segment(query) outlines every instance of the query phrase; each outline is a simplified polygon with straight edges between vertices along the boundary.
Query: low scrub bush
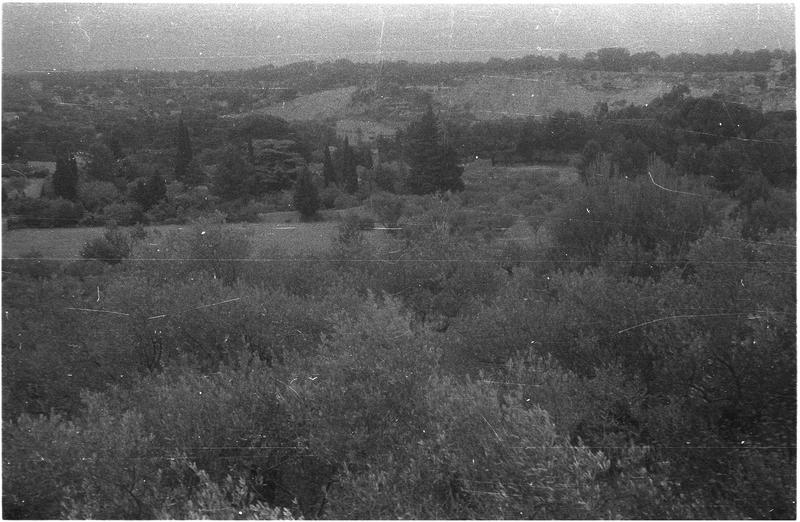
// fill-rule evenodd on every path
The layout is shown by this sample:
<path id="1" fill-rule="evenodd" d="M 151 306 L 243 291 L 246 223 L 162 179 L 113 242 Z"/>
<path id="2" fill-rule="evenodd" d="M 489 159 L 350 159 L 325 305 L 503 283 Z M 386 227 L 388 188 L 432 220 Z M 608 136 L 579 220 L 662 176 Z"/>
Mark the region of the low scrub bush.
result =
<path id="1" fill-rule="evenodd" d="M 341 246 L 348 247 L 357 247 L 363 245 L 364 242 L 363 231 L 374 229 L 374 223 L 370 217 L 354 212 L 350 212 L 342 216 L 337 228 L 338 234 L 335 241 Z"/>
<path id="2" fill-rule="evenodd" d="M 466 210 L 461 210 L 455 212 L 450 215 L 448 221 L 450 233 L 465 238 L 479 237 L 487 241 L 502 234 L 513 225 L 515 218 L 513 215 L 498 213 Z"/>
<path id="3" fill-rule="evenodd" d="M 108 204 L 113 202 L 120 197 L 119 191 L 113 183 L 101 181 L 90 181 L 79 186 L 78 193 L 79 199 L 86 209 L 93 212 L 101 209 Z"/>
<path id="4" fill-rule="evenodd" d="M 237 278 L 250 255 L 251 245 L 245 234 L 241 231 L 225 226 L 226 220 L 224 215 L 218 213 L 208 218 L 201 218 L 193 222 L 189 236 L 181 249 L 191 269 L 209 272 L 215 279 L 219 279 L 228 284 L 233 283 Z"/>
<path id="5" fill-rule="evenodd" d="M 336 201 L 343 193 L 339 188 L 334 185 L 331 185 L 320 190 L 319 196 L 321 205 L 323 209 L 332 209 L 336 208 Z"/>
<path id="6" fill-rule="evenodd" d="M 237 223 L 241 222 L 256 223 L 260 222 L 261 218 L 260 214 L 270 212 L 272 207 L 267 203 L 251 201 L 235 201 L 217 205 L 218 210 L 226 215 L 225 222 L 232 223 Z"/>
<path id="7" fill-rule="evenodd" d="M 43 255 L 38 250 L 31 250 L 21 255 L 19 259 L 3 259 L 2 264 L 4 273 L 12 273 L 35 279 L 42 279 L 50 277 L 58 272 L 60 265 L 58 261 L 43 259 Z"/>
<path id="8" fill-rule="evenodd" d="M 299 381 L 300 392 L 314 409 L 308 414 L 314 425 L 309 447 L 340 464 L 337 484 L 328 491 L 331 518 L 447 518 L 532 517 L 538 514 L 553 518 L 589 516 L 593 476 L 604 468 L 603 458 L 584 449 L 572 447 L 557 435 L 544 410 L 516 406 L 523 401 L 500 394 L 495 386 L 475 383 L 462 384 L 437 377 L 438 352 L 431 333 L 413 331 L 398 302 L 388 299 L 382 305 L 374 304 L 359 317 L 345 320 L 325 342 L 320 357 L 310 362 L 314 380 Z"/>
<path id="9" fill-rule="evenodd" d="M 340 210 L 347 209 L 359 206 L 361 202 L 354 196 L 346 193 L 342 193 L 335 197 L 333 208 Z"/>
<path id="10" fill-rule="evenodd" d="M 4 212 L 8 217 L 7 223 L 10 228 L 27 227 L 36 228 L 59 227 L 68 227 L 77 225 L 84 216 L 85 210 L 81 204 L 63 199 L 48 200 L 44 199 L 36 199 L 21 197 L 4 202 Z"/>
<path id="11" fill-rule="evenodd" d="M 242 280 L 248 284 L 271 289 L 281 289 L 292 295 L 303 297 L 316 295 L 335 285 L 337 279 L 341 276 L 328 258 L 328 254 L 321 254 L 317 252 L 303 251 L 290 254 L 283 248 L 269 248 L 261 251 L 255 260 L 243 267 Z"/>
<path id="12" fill-rule="evenodd" d="M 113 222 L 120 226 L 130 226 L 145 221 L 145 216 L 142 208 L 137 203 L 112 203 L 103 207 L 103 218 L 108 222 Z"/>
<path id="13" fill-rule="evenodd" d="M 720 221 L 713 200 L 714 194 L 697 183 L 686 180 L 674 184 L 674 190 L 684 191 L 684 195 L 664 190 L 643 179 L 630 181 L 622 179 L 605 179 L 584 187 L 577 187 L 575 195 L 551 219 L 552 223 L 548 228 L 556 241 L 556 255 L 577 262 L 576 267 L 599 263 L 608 242 L 613 236 L 621 233 L 627 235 L 633 244 L 638 245 L 647 252 L 660 248 L 673 259 L 685 254 L 691 241 L 698 239 L 703 232 Z"/>
<path id="14" fill-rule="evenodd" d="M 796 220 L 795 211 L 796 199 L 794 195 L 780 189 L 773 189 L 769 196 L 752 201 L 746 210 L 742 231 L 743 238 L 758 240 L 763 236 L 774 232 L 780 229 L 793 231 L 796 227 Z"/>
<path id="15" fill-rule="evenodd" d="M 369 205 L 376 215 L 379 221 L 386 227 L 396 227 L 400 218 L 403 214 L 404 204 L 403 198 L 392 194 L 384 193 L 379 193 L 370 197 Z"/>
<path id="16" fill-rule="evenodd" d="M 3 431 L 4 450 L 11 458 L 4 461 L 3 513 L 10 518 L 43 518 L 150 519 L 186 516 L 221 518 L 226 513 L 241 518 L 291 518 L 289 511 L 270 508 L 264 500 L 264 481 L 271 477 L 255 469 L 269 470 L 274 462 L 287 467 L 286 450 L 278 454 L 270 447 L 296 445 L 290 425 L 281 421 L 277 382 L 265 376 L 263 368 L 249 360 L 250 370 L 223 368 L 220 380 L 189 372 L 143 380 L 132 391 L 113 390 L 107 395 L 85 395 L 86 414 L 72 422 L 55 415 L 48 417 L 21 417 L 15 425 L 6 424 Z M 234 466 L 230 457 L 246 455 Z M 253 481 L 262 479 L 260 491 Z"/>
<path id="17" fill-rule="evenodd" d="M 122 231 L 115 227 L 107 229 L 102 237 L 89 240 L 83 247 L 81 251 L 81 257 L 88 259 L 95 259 L 110 264 L 117 264 L 130 256 L 132 247 L 131 240 L 129 236 Z"/>

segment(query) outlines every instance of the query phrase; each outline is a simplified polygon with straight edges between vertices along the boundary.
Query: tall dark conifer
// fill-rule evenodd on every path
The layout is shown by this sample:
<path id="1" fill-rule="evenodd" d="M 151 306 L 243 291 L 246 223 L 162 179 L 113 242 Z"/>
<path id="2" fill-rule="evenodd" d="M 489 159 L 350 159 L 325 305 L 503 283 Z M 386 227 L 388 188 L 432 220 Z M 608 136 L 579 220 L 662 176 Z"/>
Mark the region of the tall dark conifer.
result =
<path id="1" fill-rule="evenodd" d="M 349 139 L 345 137 L 342 156 L 343 159 L 342 174 L 345 193 L 354 194 L 358 189 L 358 181 L 355 156 L 353 151 L 349 144 Z"/>
<path id="2" fill-rule="evenodd" d="M 336 173 L 330 153 L 329 145 L 325 145 L 324 148 L 323 173 L 324 185 L 326 187 L 332 184 L 336 183 Z"/>
<path id="3" fill-rule="evenodd" d="M 312 218 L 316 213 L 320 206 L 320 200 L 316 186 L 312 181 L 310 173 L 308 169 L 304 169 L 299 173 L 295 184 L 295 188 L 293 198 L 293 202 L 296 209 L 300 212 L 301 216 L 304 220 Z"/>
<path id="4" fill-rule="evenodd" d="M 77 163 L 75 157 L 71 155 L 69 156 L 60 156 L 56 162 L 56 169 L 53 175 L 53 188 L 56 195 L 65 199 L 72 200 L 77 200 L 78 176 L 78 172 Z"/>
<path id="5" fill-rule="evenodd" d="M 190 139 L 187 127 L 185 125 L 181 116 L 178 121 L 177 138 L 177 150 L 175 168 L 175 179 L 182 180 L 186 177 L 189 165 L 192 159 L 192 152 Z"/>
<path id="6" fill-rule="evenodd" d="M 412 125 L 408 131 L 405 153 L 411 169 L 410 175 L 407 181 L 407 187 L 413 194 L 423 194 L 451 190 L 455 191 L 463 190 L 463 182 L 461 178 L 464 169 L 458 165 L 456 153 L 451 147 L 443 143 L 440 138 L 436 118 L 430 105 L 420 121 Z"/>

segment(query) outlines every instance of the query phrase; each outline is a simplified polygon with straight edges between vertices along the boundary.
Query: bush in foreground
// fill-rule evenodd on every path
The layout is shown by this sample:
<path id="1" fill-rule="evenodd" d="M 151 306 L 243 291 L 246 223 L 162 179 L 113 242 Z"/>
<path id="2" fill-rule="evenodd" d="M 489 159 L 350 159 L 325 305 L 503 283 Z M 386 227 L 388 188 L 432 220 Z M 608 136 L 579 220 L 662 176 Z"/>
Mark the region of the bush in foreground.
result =
<path id="1" fill-rule="evenodd" d="M 88 259 L 96 259 L 111 264 L 117 264 L 130 256 L 132 248 L 131 240 L 126 234 L 115 227 L 107 229 L 102 237 L 89 240 L 84 246 L 81 251 L 81 257 Z"/>

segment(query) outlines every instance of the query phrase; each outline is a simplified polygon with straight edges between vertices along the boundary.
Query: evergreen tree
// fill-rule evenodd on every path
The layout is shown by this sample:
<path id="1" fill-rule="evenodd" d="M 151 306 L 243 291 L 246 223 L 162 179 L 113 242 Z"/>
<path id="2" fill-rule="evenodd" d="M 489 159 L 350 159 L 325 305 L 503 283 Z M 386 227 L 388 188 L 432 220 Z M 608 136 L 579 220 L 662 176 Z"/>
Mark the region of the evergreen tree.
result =
<path id="1" fill-rule="evenodd" d="M 186 177 L 188 166 L 192 159 L 192 153 L 191 144 L 187 127 L 185 125 L 181 116 L 178 121 L 177 138 L 177 151 L 175 169 L 175 178 L 182 181 Z"/>
<path id="2" fill-rule="evenodd" d="M 362 149 L 362 164 L 365 168 L 369 169 L 373 169 L 372 149 L 368 146 Z"/>
<path id="3" fill-rule="evenodd" d="M 197 159 L 192 159 L 187 165 L 185 174 L 183 179 L 183 183 L 189 186 L 196 186 L 205 184 L 206 180 L 203 170 Z"/>
<path id="4" fill-rule="evenodd" d="M 325 144 L 324 149 L 323 172 L 324 186 L 326 187 L 330 185 L 335 183 L 337 178 L 336 173 L 330 153 L 329 146 Z"/>
<path id="5" fill-rule="evenodd" d="M 213 191 L 222 198 L 227 200 L 231 200 L 243 197 L 249 194 L 254 181 L 254 171 L 252 165 L 244 161 L 237 149 L 233 147 L 229 147 L 225 152 L 221 161 L 213 178 Z"/>
<path id="6" fill-rule="evenodd" d="M 113 176 L 112 170 L 114 162 L 114 157 L 111 150 L 103 144 L 94 144 L 89 148 L 90 158 L 87 167 L 87 175 L 91 178 L 98 180 L 110 180 Z"/>
<path id="7" fill-rule="evenodd" d="M 309 170 L 304 168 L 299 174 L 295 183 L 295 187 L 293 199 L 294 206 L 300 212 L 302 219 L 308 219 L 314 216 L 320 207 L 320 200 L 317 188 L 313 182 Z"/>
<path id="8" fill-rule="evenodd" d="M 374 177 L 375 183 L 379 189 L 388 192 L 395 192 L 394 183 L 394 177 L 392 171 L 388 168 L 384 167 L 379 161 L 374 168 Z"/>
<path id="9" fill-rule="evenodd" d="M 358 181 L 355 156 L 353 151 L 349 144 L 349 139 L 345 137 L 342 156 L 342 174 L 345 193 L 354 194 L 358 189 Z"/>
<path id="10" fill-rule="evenodd" d="M 163 177 L 156 173 L 146 179 L 142 178 L 139 179 L 131 194 L 132 199 L 138 203 L 145 211 L 153 207 L 160 201 L 166 197 L 166 183 Z"/>
<path id="11" fill-rule="evenodd" d="M 77 163 L 74 156 L 70 155 L 69 157 L 60 156 L 57 160 L 56 165 L 56 169 L 53 175 L 53 188 L 56 195 L 65 199 L 73 201 L 77 199 L 78 177 L 78 172 Z"/>
<path id="12" fill-rule="evenodd" d="M 464 169 L 458 165 L 456 153 L 451 147 L 443 143 L 439 135 L 436 119 L 430 104 L 427 111 L 420 121 L 412 125 L 408 130 L 406 146 L 406 156 L 411 170 L 407 183 L 408 190 L 415 194 L 423 194 L 451 190 L 456 191 L 463 190 L 463 182 L 461 178 Z"/>

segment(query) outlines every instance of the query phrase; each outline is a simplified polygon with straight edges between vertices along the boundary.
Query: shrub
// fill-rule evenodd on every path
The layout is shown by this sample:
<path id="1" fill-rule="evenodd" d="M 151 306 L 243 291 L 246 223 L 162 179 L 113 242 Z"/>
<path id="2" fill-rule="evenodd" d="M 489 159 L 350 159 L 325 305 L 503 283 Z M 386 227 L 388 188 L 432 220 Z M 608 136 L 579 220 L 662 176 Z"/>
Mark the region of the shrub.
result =
<path id="1" fill-rule="evenodd" d="M 170 220 L 174 220 L 179 217 L 178 214 L 178 209 L 174 203 L 165 199 L 162 199 L 150 207 L 145 214 L 146 219 L 148 223 L 164 223 Z"/>
<path id="2" fill-rule="evenodd" d="M 193 222 L 190 235 L 185 246 L 185 257 L 191 260 L 188 265 L 200 270 L 209 271 L 215 279 L 219 279 L 228 284 L 235 281 L 250 254 L 251 245 L 244 232 L 225 225 L 226 220 L 224 215 L 218 213 L 208 218 L 201 218 Z"/>
<path id="3" fill-rule="evenodd" d="M 376 185 L 380 190 L 391 193 L 397 192 L 397 187 L 402 184 L 402 176 L 388 164 L 380 163 L 374 167 L 374 180 Z"/>
<path id="4" fill-rule="evenodd" d="M 107 222 L 113 221 L 120 226 L 129 226 L 144 221 L 144 214 L 142 209 L 137 203 L 113 203 L 104 207 L 103 212 L 103 216 Z"/>
<path id="5" fill-rule="evenodd" d="M 299 391 L 314 409 L 307 414 L 314 424 L 309 441 L 311 448 L 340 463 L 340 475 L 329 500 L 331 517 L 356 519 L 532 517 L 536 514 L 557 518 L 574 518 L 590 514 L 593 476 L 603 469 L 603 458 L 584 449 L 571 447 L 555 431 L 544 410 L 522 408 L 520 398 L 501 395 L 494 386 L 474 383 L 461 384 L 437 377 L 438 351 L 429 332 L 414 333 L 396 301 L 387 298 L 383 305 L 371 304 L 360 316 L 346 318 L 328 339 L 308 370 L 316 379 L 301 381 Z"/>
<path id="6" fill-rule="evenodd" d="M 86 421 L 69 422 L 56 415 L 47 418 L 22 416 L 15 425 L 4 425 L 3 437 L 5 457 L 3 461 L 3 511 L 5 517 L 54 519 L 63 518 L 61 505 L 68 497 L 73 502 L 90 503 L 97 507 L 91 514 L 98 518 L 152 518 L 153 514 L 147 501 L 147 479 L 155 479 L 153 466 L 147 458 L 150 439 L 142 425 L 142 417 L 134 413 L 128 413 L 117 416 L 96 402 L 89 401 Z"/>
<path id="7" fill-rule="evenodd" d="M 130 256 L 132 247 L 130 238 L 126 234 L 115 227 L 106 230 L 103 237 L 90 240 L 85 244 L 81 251 L 81 256 L 87 259 L 96 259 L 111 264 L 115 264 L 119 263 Z"/>
<path id="8" fill-rule="evenodd" d="M 757 199 L 751 202 L 745 213 L 745 219 L 742 230 L 742 236 L 748 239 L 759 240 L 762 235 L 772 233 L 779 229 L 792 229 L 796 228 L 795 213 L 796 198 L 791 194 L 781 189 L 773 189 L 768 197 Z"/>
<path id="9" fill-rule="evenodd" d="M 42 279 L 50 277 L 58 271 L 60 264 L 56 261 L 42 259 L 42 254 L 36 250 L 31 250 L 21 255 L 19 259 L 3 259 L 3 272 L 19 274 L 34 279 Z"/>
<path id="10" fill-rule="evenodd" d="M 170 472 L 175 475 L 188 477 L 170 495 L 155 511 L 155 518 L 161 520 L 174 519 L 197 520 L 206 519 L 227 520 L 292 520 L 293 516 L 287 508 L 273 508 L 256 498 L 261 497 L 255 493 L 241 475 L 236 481 L 229 475 L 219 482 L 212 481 L 206 472 L 198 468 L 195 464 L 182 461 L 171 462 Z M 70 512 L 70 518 L 94 518 L 91 513 L 87 514 Z"/>
<path id="11" fill-rule="evenodd" d="M 195 219 L 206 213 L 213 211 L 217 207 L 219 200 L 217 196 L 210 194 L 207 187 L 202 186 L 192 188 L 169 199 L 175 206 L 179 215 L 185 219 Z"/>
<path id="12" fill-rule="evenodd" d="M 707 229 L 719 221 L 714 205 L 713 195 L 699 184 L 685 180 L 673 184 L 675 190 L 694 194 L 678 194 L 664 190 L 645 180 L 628 181 L 623 179 L 600 180 L 586 187 L 578 187 L 575 196 L 554 216 L 553 225 L 548 228 L 556 241 L 556 253 L 560 259 L 566 258 L 574 261 L 576 267 L 599 262 L 610 238 L 617 234 L 626 234 L 634 245 L 638 245 L 646 251 L 653 251 L 658 248 L 673 259 L 685 254 L 691 241 L 696 240 Z"/>
<path id="13" fill-rule="evenodd" d="M 84 209 L 80 204 L 65 200 L 60 199 L 50 202 L 47 216 L 50 222 L 60 226 L 72 226 L 77 225 L 84 214 Z"/>
<path id="14" fill-rule="evenodd" d="M 479 235 L 485 240 L 488 241 L 495 237 L 500 235 L 514 224 L 515 217 L 511 215 L 498 213 L 466 210 L 460 210 L 452 213 L 448 218 L 449 230 L 451 234 L 457 235 L 463 237 L 475 237 Z"/>
<path id="15" fill-rule="evenodd" d="M 66 276 L 79 278 L 82 279 L 97 276 L 103 273 L 108 265 L 104 262 L 99 260 L 90 258 L 70 262 L 64 265 L 63 271 Z"/>
<path id="16" fill-rule="evenodd" d="M 323 188 L 320 192 L 320 200 L 321 204 L 324 209 L 331 209 L 336 208 L 336 201 L 343 193 L 339 188 L 333 185 L 329 185 L 328 187 Z"/>
<path id="17" fill-rule="evenodd" d="M 188 516 L 192 518 L 218 518 L 227 513 L 238 518 L 290 518 L 289 511 L 270 508 L 258 499 L 245 467 L 239 472 L 228 467 L 229 459 L 212 461 L 208 472 L 186 457 L 195 445 L 216 446 L 244 445 L 242 453 L 252 454 L 254 444 L 292 444 L 288 441 L 268 440 L 263 429 L 253 433 L 253 441 L 243 442 L 238 436 L 247 437 L 247 433 L 233 428 L 245 428 L 241 416 L 246 416 L 263 428 L 270 426 L 280 430 L 273 417 L 264 423 L 252 418 L 252 411 L 261 411 L 264 416 L 275 412 L 274 408 L 251 410 L 253 394 L 246 397 L 237 393 L 246 389 L 254 391 L 252 380 L 239 378 L 211 383 L 199 376 L 186 376 L 171 384 L 145 381 L 139 384 L 140 392 L 129 396 L 143 399 L 151 411 L 163 413 L 164 417 L 146 417 L 136 412 L 123 393 L 112 391 L 111 396 L 88 395 L 84 397 L 87 409 L 84 417 L 75 421 L 67 421 L 57 416 L 33 418 L 23 415 L 16 425 L 6 425 L 3 431 L 5 455 L 3 508 L 5 516 L 15 518 L 38 518 L 149 519 Z M 190 440 L 182 439 L 183 430 L 194 425 L 207 427 Z M 225 439 L 218 430 L 224 421 L 232 430 Z M 205 418 L 213 404 L 219 405 L 221 414 Z M 167 427 L 177 438 L 164 437 L 163 427 Z M 214 392 L 230 388 L 224 399 Z M 271 461 L 253 460 L 265 466 Z M 273 391 L 261 397 L 275 397 Z"/>
<path id="18" fill-rule="evenodd" d="M 142 241 L 147 238 L 147 231 L 141 223 L 137 223 L 129 232 L 130 238 L 135 241 Z"/>
<path id="19" fill-rule="evenodd" d="M 78 194 L 79 199 L 86 209 L 93 212 L 98 210 L 110 203 L 116 200 L 119 196 L 119 191 L 113 183 L 101 181 L 90 181 L 79 186 Z"/>
<path id="20" fill-rule="evenodd" d="M 343 215 L 337 227 L 338 233 L 336 240 L 339 245 L 353 247 L 362 245 L 364 241 L 363 232 L 365 225 L 370 224 L 361 216 L 355 212 L 351 212 Z"/>
<path id="21" fill-rule="evenodd" d="M 247 284 L 272 289 L 282 289 L 292 295 L 303 297 L 316 294 L 332 286 L 340 276 L 333 268 L 326 255 L 318 252 L 294 252 L 290 254 L 280 246 L 263 249 L 254 261 L 245 266 L 242 278 Z"/>
<path id="22" fill-rule="evenodd" d="M 334 208 L 338 210 L 346 209 L 359 206 L 360 202 L 355 196 L 346 193 L 342 193 L 335 197 L 334 204 Z"/>
<path id="23" fill-rule="evenodd" d="M 77 203 L 63 199 L 50 200 L 19 197 L 4 203 L 4 211 L 9 217 L 8 224 L 10 228 L 20 227 L 36 227 L 40 228 L 51 227 L 65 227 L 74 226 L 79 223 L 85 212 L 83 206 Z"/>
<path id="24" fill-rule="evenodd" d="M 401 216 L 403 215 L 404 201 L 401 197 L 386 193 L 379 193 L 371 197 L 370 202 L 370 207 L 375 213 L 382 224 L 386 227 L 396 227 Z"/>

